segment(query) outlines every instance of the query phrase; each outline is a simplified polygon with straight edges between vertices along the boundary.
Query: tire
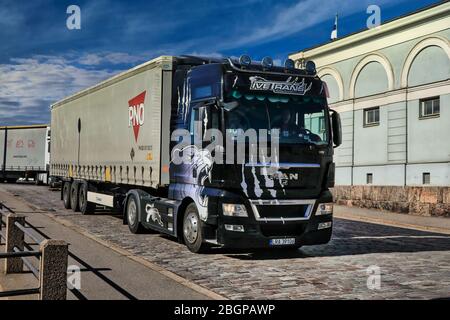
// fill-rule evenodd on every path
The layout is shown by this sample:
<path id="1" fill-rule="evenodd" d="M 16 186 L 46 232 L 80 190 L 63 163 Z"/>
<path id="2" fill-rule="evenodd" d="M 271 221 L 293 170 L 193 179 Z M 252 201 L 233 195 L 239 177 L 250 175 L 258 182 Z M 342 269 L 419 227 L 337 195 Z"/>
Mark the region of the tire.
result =
<path id="1" fill-rule="evenodd" d="M 80 211 L 83 215 L 87 215 L 94 214 L 95 212 L 96 205 L 93 203 L 87 201 L 88 184 L 86 183 L 81 183 L 80 188 L 79 186 L 78 204 Z"/>
<path id="2" fill-rule="evenodd" d="M 79 195 L 79 185 L 77 182 L 73 182 L 70 189 L 70 201 L 71 207 L 74 212 L 78 212 L 79 210 L 78 193 Z"/>
<path id="3" fill-rule="evenodd" d="M 70 193 L 71 187 L 71 183 L 69 182 L 64 182 L 63 185 L 63 200 L 64 206 L 66 209 L 70 209 L 71 208 Z"/>
<path id="4" fill-rule="evenodd" d="M 204 241 L 203 231 L 201 225 L 202 224 L 199 215 L 198 210 L 194 202 L 187 206 L 183 219 L 183 238 L 184 242 L 188 248 L 191 252 L 196 253 L 204 252 L 206 248 Z"/>
<path id="5" fill-rule="evenodd" d="M 139 220 L 139 218 L 141 215 L 141 210 L 138 198 L 135 194 L 130 194 L 126 206 L 126 219 L 128 226 L 130 230 L 133 234 L 140 234 L 144 232 L 145 230 L 141 224 Z"/>

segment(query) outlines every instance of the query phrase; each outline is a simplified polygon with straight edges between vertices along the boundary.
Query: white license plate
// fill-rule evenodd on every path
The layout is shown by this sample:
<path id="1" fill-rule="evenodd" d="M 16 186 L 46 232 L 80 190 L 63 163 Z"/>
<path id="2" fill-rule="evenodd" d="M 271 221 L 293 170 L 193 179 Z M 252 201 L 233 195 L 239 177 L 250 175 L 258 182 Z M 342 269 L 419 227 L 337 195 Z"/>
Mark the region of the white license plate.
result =
<path id="1" fill-rule="evenodd" d="M 284 238 L 282 239 L 272 239 L 269 241 L 269 245 L 274 246 L 290 245 L 294 245 L 295 243 L 295 238 Z"/>

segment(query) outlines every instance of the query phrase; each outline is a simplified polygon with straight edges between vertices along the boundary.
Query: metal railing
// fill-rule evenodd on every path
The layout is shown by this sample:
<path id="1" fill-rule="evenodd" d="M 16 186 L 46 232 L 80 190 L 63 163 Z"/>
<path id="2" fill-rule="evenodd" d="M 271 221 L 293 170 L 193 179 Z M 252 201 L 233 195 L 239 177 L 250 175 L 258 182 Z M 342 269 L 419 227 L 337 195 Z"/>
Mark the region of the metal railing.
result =
<path id="1" fill-rule="evenodd" d="M 39 299 L 44 300 L 66 300 L 67 282 L 68 246 L 66 242 L 62 241 L 47 239 L 41 239 L 31 231 L 38 230 L 29 223 L 25 221 L 25 217 L 20 215 L 15 214 L 13 210 L 0 203 L 0 244 L 3 244 L 2 240 L 4 240 L 5 252 L 0 254 L 0 260 L 4 260 L 4 270 L 6 274 L 22 273 L 25 265 L 39 282 L 39 287 L 35 288 L 4 291 L 0 293 L 0 297 L 7 297 L 39 294 Z M 25 235 L 35 242 L 33 245 L 39 245 L 39 250 L 33 249 L 32 245 L 25 242 Z M 28 258 L 37 258 L 40 266 L 36 267 Z M 6 223 L 3 219 L 3 214 L 7 214 L 6 219 Z"/>

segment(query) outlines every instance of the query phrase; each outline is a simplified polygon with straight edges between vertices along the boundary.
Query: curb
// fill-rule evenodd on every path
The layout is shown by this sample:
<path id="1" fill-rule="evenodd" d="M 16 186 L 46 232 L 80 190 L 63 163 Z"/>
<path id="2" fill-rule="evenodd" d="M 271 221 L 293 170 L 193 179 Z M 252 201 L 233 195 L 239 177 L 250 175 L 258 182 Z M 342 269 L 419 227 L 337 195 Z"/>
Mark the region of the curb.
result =
<path id="1" fill-rule="evenodd" d="M 383 225 L 388 226 L 400 227 L 410 229 L 421 231 L 438 233 L 450 235 L 450 230 L 442 228 L 427 226 L 422 226 L 418 225 L 399 222 L 392 220 L 381 219 L 357 216 L 346 214 L 341 213 L 337 214 L 335 212 L 334 217 L 349 220 L 355 221 L 366 222 Z"/>

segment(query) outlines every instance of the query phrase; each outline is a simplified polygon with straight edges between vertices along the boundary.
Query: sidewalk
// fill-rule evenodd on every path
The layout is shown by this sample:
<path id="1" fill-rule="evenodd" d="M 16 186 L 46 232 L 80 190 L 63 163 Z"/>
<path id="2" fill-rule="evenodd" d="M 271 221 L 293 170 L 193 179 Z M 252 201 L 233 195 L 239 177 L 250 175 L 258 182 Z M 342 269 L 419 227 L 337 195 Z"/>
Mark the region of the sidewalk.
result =
<path id="1" fill-rule="evenodd" d="M 30 289 L 38 287 L 39 284 L 37 279 L 30 272 L 26 271 L 26 267 L 24 268 L 24 272 L 20 274 L 13 274 L 6 276 L 4 274 L 4 260 L 0 260 L 0 291 L 6 291 L 20 289 Z M 29 295 L 17 297 L 0 298 L 0 300 L 36 300 L 39 296 L 35 294 L 36 295 Z M 2 241 L 2 245 L 0 245 L 0 252 L 6 251 Z"/>
<path id="2" fill-rule="evenodd" d="M 67 299 L 72 300 L 77 299 L 100 300 L 145 299 L 210 299 L 215 296 L 206 289 L 202 292 L 190 284 L 168 277 L 164 273 L 156 271 L 124 254 L 107 247 L 55 221 L 43 213 L 37 212 L 19 199 L 5 192 L 0 192 L 0 200 L 18 214 L 26 215 L 26 220 L 36 227 L 47 236 L 53 239 L 62 239 L 69 243 L 70 255 L 68 265 L 78 265 L 81 269 L 81 290 L 75 295 L 69 290 Z M 0 291 L 39 287 L 38 281 L 29 273 L 5 276 L 1 267 L 0 272 Z M 37 295 L 32 296 L 18 297 L 10 299 L 37 299 Z M 83 266 L 80 260 L 87 264 L 90 268 Z M 0 250 L 4 250 L 4 246 L 0 246 Z M 2 266 L 4 261 L 0 260 Z"/>
<path id="3" fill-rule="evenodd" d="M 450 218 L 422 216 L 418 216 L 409 214 L 404 214 L 371 209 L 343 206 L 334 205 L 334 216 L 337 218 L 341 218 L 349 220 L 360 221 L 392 226 L 402 227 L 415 230 L 435 232 L 446 234 L 450 234 Z"/>

